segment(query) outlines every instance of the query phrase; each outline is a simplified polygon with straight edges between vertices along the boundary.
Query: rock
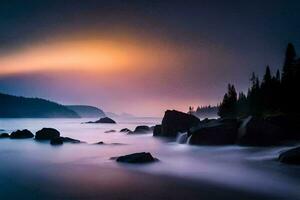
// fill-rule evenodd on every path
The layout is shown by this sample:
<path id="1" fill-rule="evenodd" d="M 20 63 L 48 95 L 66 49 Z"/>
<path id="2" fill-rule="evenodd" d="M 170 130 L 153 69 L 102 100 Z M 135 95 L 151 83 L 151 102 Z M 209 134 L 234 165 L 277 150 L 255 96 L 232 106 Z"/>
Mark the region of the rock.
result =
<path id="1" fill-rule="evenodd" d="M 174 110 L 167 110 L 164 115 L 162 122 L 160 134 L 154 134 L 154 136 L 174 137 L 176 137 L 179 132 L 186 132 L 191 128 L 197 126 L 200 122 L 200 120 L 196 117 L 192 115 L 181 112 Z M 158 133 L 160 132 L 155 132 Z"/>
<path id="2" fill-rule="evenodd" d="M 126 145 L 128 144 L 120 143 L 109 143 L 112 145 Z"/>
<path id="3" fill-rule="evenodd" d="M 155 125 L 153 129 L 153 136 L 157 136 L 161 135 L 161 127 L 163 126 L 159 125 Z"/>
<path id="4" fill-rule="evenodd" d="M 18 130 L 11 133 L 10 136 L 11 139 L 22 139 L 29 138 L 33 138 L 34 136 L 29 130 L 25 129 L 23 130 Z"/>
<path id="5" fill-rule="evenodd" d="M 269 116 L 265 118 L 266 122 L 270 123 L 279 127 L 284 131 L 284 138 L 286 140 L 300 140 L 300 116 L 280 114 L 280 115 Z"/>
<path id="6" fill-rule="evenodd" d="M 94 144 L 100 145 L 103 145 L 104 143 L 105 142 L 101 141 Z"/>
<path id="7" fill-rule="evenodd" d="M 68 137 L 59 137 L 62 138 L 63 142 L 66 143 L 84 143 L 82 141 Z"/>
<path id="8" fill-rule="evenodd" d="M 9 138 L 10 137 L 8 133 L 1 133 L 0 136 L 0 138 Z"/>
<path id="9" fill-rule="evenodd" d="M 290 164 L 295 164 L 300 165 L 300 147 L 296 147 L 296 148 L 291 149 L 280 154 L 279 157 L 279 161 L 283 163 Z"/>
<path id="10" fill-rule="evenodd" d="M 201 123 L 198 127 L 193 128 L 192 127 L 188 133 L 188 140 L 189 144 L 196 145 L 224 145 L 235 144 L 237 138 L 239 122 L 235 119 L 220 119 L 218 120 L 209 120 L 211 121 L 206 120 Z"/>
<path id="11" fill-rule="evenodd" d="M 281 143 L 284 139 L 284 130 L 277 125 L 269 122 L 268 120 L 262 118 L 249 116 L 251 117 L 245 118 L 239 129 L 237 143 L 241 145 L 256 146 L 264 146 L 277 145 Z"/>
<path id="12" fill-rule="evenodd" d="M 59 137 L 51 139 L 50 144 L 53 145 L 60 145 L 64 143 L 83 143 L 79 140 L 73 139 L 74 138 L 64 137 Z"/>
<path id="13" fill-rule="evenodd" d="M 127 128 L 124 128 L 119 131 L 121 132 L 125 132 L 125 133 L 129 132 L 133 132 L 131 130 Z"/>
<path id="14" fill-rule="evenodd" d="M 60 137 L 56 138 L 51 139 L 50 144 L 53 145 L 62 145 L 63 143 L 63 139 Z"/>
<path id="15" fill-rule="evenodd" d="M 116 124 L 116 122 L 110 118 L 106 117 L 105 117 L 103 118 L 102 118 L 96 121 L 90 121 L 85 123 L 109 123 Z"/>
<path id="16" fill-rule="evenodd" d="M 145 125 L 140 125 L 142 126 L 137 126 L 133 132 L 130 133 L 136 134 L 149 133 L 151 131 L 150 127 L 149 127 Z"/>
<path id="17" fill-rule="evenodd" d="M 115 130 L 109 130 L 107 131 L 103 132 L 105 133 L 113 133 L 117 131 Z"/>
<path id="18" fill-rule="evenodd" d="M 157 159 L 154 158 L 150 153 L 146 152 L 140 152 L 142 153 L 137 153 L 121 156 L 116 158 L 117 163 L 118 162 L 131 163 L 137 164 L 138 163 L 148 163 L 156 161 Z"/>
<path id="19" fill-rule="evenodd" d="M 36 132 L 35 139 L 38 140 L 50 140 L 55 138 L 60 137 L 60 132 L 57 130 L 53 128 L 44 128 Z"/>

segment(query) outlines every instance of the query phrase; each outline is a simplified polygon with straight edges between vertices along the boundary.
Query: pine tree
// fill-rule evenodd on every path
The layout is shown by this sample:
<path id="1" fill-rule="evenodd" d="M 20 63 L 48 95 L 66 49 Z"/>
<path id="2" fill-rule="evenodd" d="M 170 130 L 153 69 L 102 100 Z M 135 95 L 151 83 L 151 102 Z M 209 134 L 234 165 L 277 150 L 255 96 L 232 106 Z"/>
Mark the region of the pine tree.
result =
<path id="1" fill-rule="evenodd" d="M 285 58 L 282 75 L 281 94 L 281 109 L 286 113 L 292 113 L 295 111 L 294 108 L 294 104 L 298 104 L 295 101 L 294 93 L 296 88 L 295 83 L 296 82 L 297 82 L 295 75 L 296 61 L 296 52 L 294 47 L 293 44 L 289 43 L 286 50 Z"/>
<path id="2" fill-rule="evenodd" d="M 218 115 L 221 117 L 233 118 L 237 116 L 237 111 L 236 113 L 237 105 L 237 94 L 234 85 L 228 84 L 228 90 L 227 92 L 224 96 L 223 100 L 220 105 L 219 108 Z"/>
<path id="3" fill-rule="evenodd" d="M 293 72 L 293 66 L 295 63 L 296 56 L 296 52 L 293 44 L 291 43 L 290 42 L 287 46 L 286 52 L 285 55 L 285 59 L 283 67 L 282 77 L 282 81 L 285 82 L 289 82 L 292 78 L 291 79 Z"/>

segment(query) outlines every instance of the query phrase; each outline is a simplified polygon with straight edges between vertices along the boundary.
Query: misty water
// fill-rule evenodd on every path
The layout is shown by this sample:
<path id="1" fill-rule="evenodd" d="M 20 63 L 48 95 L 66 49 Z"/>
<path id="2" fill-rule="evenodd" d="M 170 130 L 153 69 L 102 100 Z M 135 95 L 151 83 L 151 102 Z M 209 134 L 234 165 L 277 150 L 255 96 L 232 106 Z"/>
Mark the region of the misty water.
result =
<path id="1" fill-rule="evenodd" d="M 44 127 L 52 127 L 58 129 L 62 136 L 74 138 L 86 142 L 81 144 L 66 144 L 59 146 L 52 146 L 47 142 L 39 142 L 32 139 L 13 140 L 9 139 L 0 139 L 0 197 L 40 199 L 44 192 L 51 196 L 57 191 L 65 190 L 72 198 L 73 193 L 79 192 L 78 195 L 86 195 L 98 190 L 108 190 L 115 191 L 111 188 L 130 189 L 130 184 L 140 183 L 146 187 L 150 187 L 152 179 L 147 177 L 166 177 L 173 178 L 180 182 L 192 182 L 201 189 L 203 184 L 210 184 L 226 188 L 231 188 L 256 194 L 268 195 L 280 199 L 300 199 L 300 167 L 282 164 L 276 160 L 280 152 L 291 148 L 287 146 L 263 148 L 259 147 L 221 146 L 191 146 L 184 143 L 187 138 L 183 135 L 175 141 L 152 137 L 152 133 L 139 135 L 128 135 L 118 131 L 123 128 L 128 128 L 132 130 L 138 125 L 146 125 L 151 126 L 159 123 L 161 119 L 119 120 L 117 124 L 83 124 L 82 122 L 95 119 L 0 119 L 0 128 L 9 133 L 17 129 L 30 129 L 33 133 Z M 138 165 L 120 164 L 109 158 L 121 155 L 144 151 L 149 152 L 160 161 L 152 164 Z M 112 129 L 117 131 L 108 134 L 104 132 Z M 100 145 L 94 144 L 101 141 L 106 144 Z M 81 192 L 75 190 L 83 190 Z"/>

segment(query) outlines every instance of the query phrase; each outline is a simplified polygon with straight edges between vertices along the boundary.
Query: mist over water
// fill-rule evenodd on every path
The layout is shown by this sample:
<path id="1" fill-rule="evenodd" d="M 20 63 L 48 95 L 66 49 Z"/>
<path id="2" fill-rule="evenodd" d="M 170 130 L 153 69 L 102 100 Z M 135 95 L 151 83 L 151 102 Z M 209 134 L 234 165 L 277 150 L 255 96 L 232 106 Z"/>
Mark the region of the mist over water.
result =
<path id="1" fill-rule="evenodd" d="M 152 133 L 139 135 L 128 135 L 118 131 L 123 128 L 128 128 L 132 130 L 138 125 L 146 125 L 150 126 L 160 123 L 160 119 L 149 119 L 119 120 L 117 124 L 83 124 L 83 122 L 95 119 L 0 119 L 0 128 L 8 132 L 18 129 L 30 129 L 33 133 L 44 127 L 52 127 L 58 129 L 62 136 L 81 140 L 87 142 L 82 144 L 65 144 L 61 146 L 52 146 L 46 142 L 40 142 L 30 139 L 19 140 L 5 139 L 0 139 L 0 158 L 1 162 L 0 169 L 0 194 L 12 190 L 17 190 L 20 195 L 28 194 L 28 189 L 37 187 L 43 180 L 49 184 L 59 182 L 67 188 L 77 187 L 77 180 L 97 182 L 94 187 L 98 186 L 102 188 L 129 185 L 131 181 L 132 173 L 142 173 L 152 175 L 161 175 L 210 184 L 233 188 L 239 190 L 253 192 L 260 194 L 272 195 L 277 198 L 294 199 L 299 199 L 300 195 L 300 174 L 299 167 L 284 165 L 276 161 L 278 153 L 290 147 L 275 147 L 269 148 L 226 146 L 191 146 L 186 144 L 186 134 L 182 133 L 178 139 L 174 141 L 152 137 Z M 152 164 L 144 165 L 135 165 L 119 164 L 109 158 L 142 151 L 149 152 L 161 161 Z M 102 140 L 106 144 L 100 145 L 94 144 Z M 104 133 L 109 130 L 117 130 L 113 133 Z M 82 190 L 89 192 L 92 188 Z M 78 169 L 74 166 L 84 166 Z M 54 192 L 48 189 L 49 194 Z M 150 183 L 153 179 L 147 179 Z M 37 195 L 42 192 L 38 190 Z"/>

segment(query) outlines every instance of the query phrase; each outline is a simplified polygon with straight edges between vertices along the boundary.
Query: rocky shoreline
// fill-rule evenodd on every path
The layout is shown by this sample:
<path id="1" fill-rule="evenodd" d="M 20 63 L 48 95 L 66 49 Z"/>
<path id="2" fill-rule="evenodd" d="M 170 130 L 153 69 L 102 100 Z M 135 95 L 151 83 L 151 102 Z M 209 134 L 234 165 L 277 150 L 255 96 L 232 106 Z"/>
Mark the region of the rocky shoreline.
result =
<path id="1" fill-rule="evenodd" d="M 173 110 L 167 110 L 162 120 L 162 123 L 151 127 L 144 125 L 137 126 L 133 131 L 127 128 L 123 128 L 119 132 L 129 135 L 142 134 L 153 134 L 154 137 L 176 138 L 180 135 L 178 142 L 190 145 L 230 145 L 253 146 L 260 146 L 264 147 L 281 145 L 295 143 L 300 141 L 300 133 L 296 131 L 300 129 L 300 117 L 283 115 L 271 116 L 263 118 L 249 116 L 245 118 L 229 118 L 207 119 L 201 120 L 193 115 Z M 85 142 L 75 139 L 61 136 L 59 131 L 53 128 L 44 128 L 33 134 L 28 129 L 14 131 L 10 134 L 6 133 L 1 133 L 0 138 L 20 139 L 33 138 L 38 141 L 47 141 L 52 145 L 61 145 L 65 143 L 71 143 L 76 144 Z M 278 160 L 284 163 L 291 164 L 300 164 L 300 154 L 299 147 L 287 151 L 280 154 Z M 150 162 L 154 160 L 146 153 L 141 152 L 130 155 L 123 155 L 127 158 L 134 158 L 139 155 L 140 161 L 135 163 L 143 163 L 144 158 Z M 103 118 L 93 123 L 116 123 L 113 119 Z M 112 129 L 104 132 L 112 134 L 118 131 Z M 132 163 L 129 159 L 125 159 L 124 162 Z M 105 144 L 103 141 L 96 144 Z"/>

